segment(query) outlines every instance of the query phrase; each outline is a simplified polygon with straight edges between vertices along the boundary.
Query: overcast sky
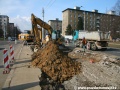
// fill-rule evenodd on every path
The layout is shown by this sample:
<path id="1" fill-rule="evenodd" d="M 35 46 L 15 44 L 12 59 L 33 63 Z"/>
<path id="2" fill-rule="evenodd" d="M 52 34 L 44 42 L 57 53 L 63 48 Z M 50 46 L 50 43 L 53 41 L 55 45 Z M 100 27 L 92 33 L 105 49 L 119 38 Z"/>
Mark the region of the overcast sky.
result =
<path id="1" fill-rule="evenodd" d="M 62 11 L 68 8 L 74 8 L 76 6 L 84 6 L 80 9 L 88 11 L 92 11 L 93 9 L 97 9 L 100 13 L 104 13 L 107 11 L 105 10 L 110 10 L 115 4 L 118 1 L 116 0 L 0 0 L 0 14 L 3 15 L 7 15 L 9 18 L 9 22 L 11 23 L 15 23 L 15 25 L 20 26 L 18 27 L 22 30 L 20 31 L 27 30 L 31 29 L 31 13 L 32 13 L 36 16 L 42 19 L 43 19 L 42 14 L 42 9 L 43 7 L 45 11 L 44 18 L 45 21 L 48 22 L 48 20 L 55 20 L 56 18 L 60 18 L 58 19 L 62 20 Z"/>

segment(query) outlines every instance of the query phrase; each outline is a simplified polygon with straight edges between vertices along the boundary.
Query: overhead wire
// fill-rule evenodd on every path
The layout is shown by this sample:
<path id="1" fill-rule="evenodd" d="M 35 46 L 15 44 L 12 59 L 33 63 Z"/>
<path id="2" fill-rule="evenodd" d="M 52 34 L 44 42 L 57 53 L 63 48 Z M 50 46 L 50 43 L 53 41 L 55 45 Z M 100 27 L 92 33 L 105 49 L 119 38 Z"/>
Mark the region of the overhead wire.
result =
<path id="1" fill-rule="evenodd" d="M 50 2 L 46 5 L 45 9 L 49 6 L 52 0 L 50 0 Z"/>
<path id="2" fill-rule="evenodd" d="M 54 1 L 50 4 L 49 5 L 46 9 L 46 10 L 52 6 L 55 2 L 57 0 L 52 0 L 50 1 Z"/>

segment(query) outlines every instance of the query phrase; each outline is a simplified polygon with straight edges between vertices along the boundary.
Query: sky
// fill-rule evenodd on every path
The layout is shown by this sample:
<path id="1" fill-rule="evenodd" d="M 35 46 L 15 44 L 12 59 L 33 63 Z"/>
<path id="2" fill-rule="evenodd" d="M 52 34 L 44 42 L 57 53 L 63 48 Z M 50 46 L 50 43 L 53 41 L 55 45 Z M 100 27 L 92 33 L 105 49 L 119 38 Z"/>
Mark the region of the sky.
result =
<path id="1" fill-rule="evenodd" d="M 80 6 L 78 7 L 82 6 L 81 9 L 82 10 L 91 11 L 95 9 L 99 10 L 97 11 L 101 13 L 106 13 L 106 11 L 111 10 L 112 7 L 116 4 L 117 0 L 0 0 L 0 14 L 3 15 L 7 15 L 9 17 L 9 21 L 10 23 L 14 23 L 14 25 L 19 27 L 21 31 L 27 30 L 31 30 L 31 15 L 32 13 L 36 16 L 41 19 L 43 19 L 43 15 L 42 10 L 44 7 L 44 21 L 48 23 L 48 20 L 56 20 L 54 19 L 59 18 L 59 20 L 62 20 L 62 11 L 68 8 L 74 8 L 76 6 Z"/>

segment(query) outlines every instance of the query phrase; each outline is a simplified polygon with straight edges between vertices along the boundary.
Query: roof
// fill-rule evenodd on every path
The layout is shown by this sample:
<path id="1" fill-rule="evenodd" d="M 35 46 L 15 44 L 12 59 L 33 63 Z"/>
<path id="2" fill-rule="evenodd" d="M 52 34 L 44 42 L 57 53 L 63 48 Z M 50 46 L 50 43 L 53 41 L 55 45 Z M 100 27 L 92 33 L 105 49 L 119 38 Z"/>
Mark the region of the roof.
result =
<path id="1" fill-rule="evenodd" d="M 48 20 L 50 21 L 57 22 L 55 21 L 62 22 L 62 20 L 61 20 Z"/>
<path id="2" fill-rule="evenodd" d="M 68 8 L 62 11 L 63 12 L 64 12 L 68 10 L 78 11 L 91 13 L 101 14 L 105 15 L 118 16 L 120 17 L 119 15 L 115 15 L 103 13 L 96 12 L 90 11 L 88 11 L 77 9 Z"/>

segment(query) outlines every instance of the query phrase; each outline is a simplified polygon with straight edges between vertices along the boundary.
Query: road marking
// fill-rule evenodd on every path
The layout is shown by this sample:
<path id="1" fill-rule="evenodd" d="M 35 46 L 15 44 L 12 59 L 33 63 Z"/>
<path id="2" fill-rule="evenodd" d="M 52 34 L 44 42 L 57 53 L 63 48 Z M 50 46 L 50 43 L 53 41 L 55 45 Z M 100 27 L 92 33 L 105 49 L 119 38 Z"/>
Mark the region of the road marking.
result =
<path id="1" fill-rule="evenodd" d="M 23 48 L 23 44 L 20 50 L 18 56 L 18 60 L 20 57 L 20 55 L 22 51 Z"/>

